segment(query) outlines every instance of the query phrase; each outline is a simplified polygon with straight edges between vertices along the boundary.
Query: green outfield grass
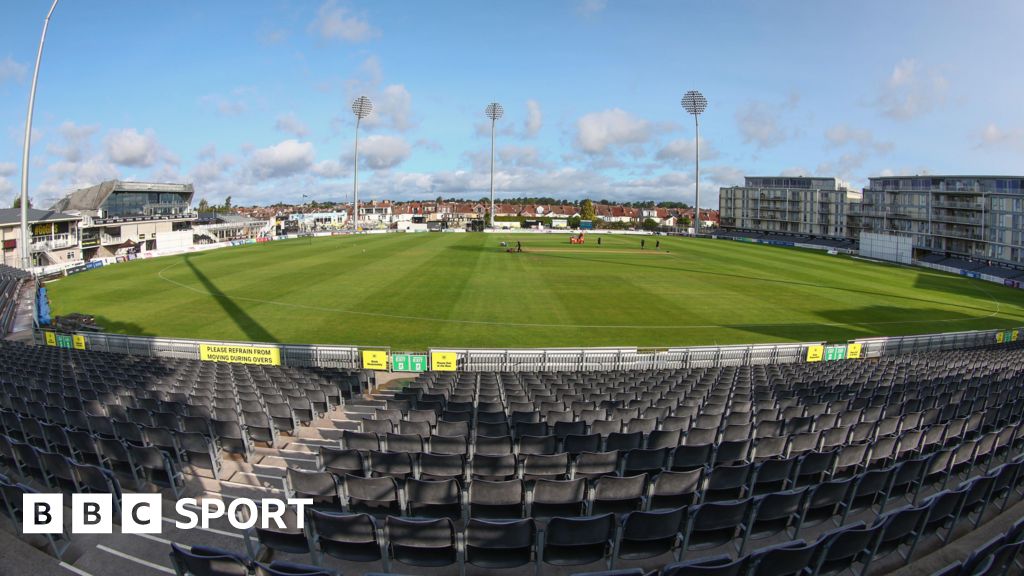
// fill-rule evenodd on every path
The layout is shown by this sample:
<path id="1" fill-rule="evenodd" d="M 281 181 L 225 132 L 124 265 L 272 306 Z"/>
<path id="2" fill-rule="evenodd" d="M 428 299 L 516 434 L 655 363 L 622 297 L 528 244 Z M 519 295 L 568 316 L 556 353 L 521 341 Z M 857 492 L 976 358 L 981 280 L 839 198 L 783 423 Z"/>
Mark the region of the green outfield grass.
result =
<path id="1" fill-rule="evenodd" d="M 570 245 L 566 235 L 437 234 L 430 233 L 290 240 L 119 264 L 77 275 L 48 284 L 54 313 L 87 312 L 110 332 L 224 340 L 385 345 L 398 350 L 421 350 L 431 347 L 515 348 L 520 347 L 630 346 L 653 347 L 732 343 L 804 341 L 1024 326 L 1024 291 L 926 270 L 877 264 L 818 252 L 705 239 L 661 238 L 661 250 L 652 249 L 656 238 L 646 237 L 647 249 L 641 252 L 639 237 L 606 236 L 599 248 L 593 235 L 584 246 Z M 524 254 L 507 254 L 498 243 L 523 241 Z"/>

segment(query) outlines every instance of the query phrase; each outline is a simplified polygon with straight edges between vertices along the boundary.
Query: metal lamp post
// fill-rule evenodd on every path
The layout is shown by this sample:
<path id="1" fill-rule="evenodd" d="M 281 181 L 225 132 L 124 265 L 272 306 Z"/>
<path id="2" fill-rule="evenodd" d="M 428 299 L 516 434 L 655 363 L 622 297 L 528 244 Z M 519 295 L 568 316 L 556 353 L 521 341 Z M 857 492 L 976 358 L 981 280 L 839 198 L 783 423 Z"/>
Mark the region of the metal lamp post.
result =
<path id="1" fill-rule="evenodd" d="M 700 212 L 699 179 L 699 115 L 706 110 L 708 103 L 707 99 L 698 91 L 694 90 L 690 90 L 684 94 L 681 100 L 681 104 L 686 112 L 694 116 L 695 122 L 695 154 L 696 158 L 695 169 L 696 173 L 695 180 L 695 231 L 699 236 L 701 227 Z"/>
<path id="2" fill-rule="evenodd" d="M 500 103 L 492 102 L 486 106 L 485 111 L 486 116 L 492 120 L 491 141 L 490 172 L 490 202 L 491 206 L 490 215 L 490 227 L 494 230 L 495 224 L 494 175 L 495 130 L 496 120 L 501 118 L 503 114 L 503 108 Z"/>
<path id="3" fill-rule="evenodd" d="M 373 105 L 369 98 L 365 96 L 360 96 L 353 101 L 352 106 L 352 110 L 357 119 L 355 138 L 354 155 L 353 201 L 353 233 L 358 232 L 358 136 L 361 119 L 368 117 L 372 113 Z"/>
<path id="4" fill-rule="evenodd" d="M 28 232 L 28 177 L 32 119 L 33 119 L 34 103 L 41 60 L 48 25 L 59 0 L 54 0 L 44 22 L 36 59 L 30 92 L 26 121 L 23 150 L 20 207 L 21 244 L 20 248 L 22 269 L 27 270 L 31 269 L 30 240 Z"/>

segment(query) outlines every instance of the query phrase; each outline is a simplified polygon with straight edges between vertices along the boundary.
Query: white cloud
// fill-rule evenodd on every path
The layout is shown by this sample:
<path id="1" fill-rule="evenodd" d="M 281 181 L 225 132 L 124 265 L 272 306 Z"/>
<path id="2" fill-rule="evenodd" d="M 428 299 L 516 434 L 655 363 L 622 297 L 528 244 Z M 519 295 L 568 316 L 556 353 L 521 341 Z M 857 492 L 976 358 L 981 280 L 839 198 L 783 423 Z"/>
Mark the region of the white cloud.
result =
<path id="1" fill-rule="evenodd" d="M 539 102 L 531 99 L 526 101 L 527 111 L 527 117 L 524 122 L 524 136 L 531 138 L 537 135 L 541 128 L 543 123 L 542 113 Z"/>
<path id="2" fill-rule="evenodd" d="M 233 156 L 219 156 L 214 144 L 210 144 L 202 149 L 197 156 L 200 161 L 194 165 L 187 179 L 196 184 L 198 189 L 202 189 L 228 178 L 228 173 L 238 163 Z"/>
<path id="3" fill-rule="evenodd" d="M 838 177 L 844 180 L 852 180 L 868 158 L 867 150 L 859 149 L 854 151 L 841 154 L 836 160 L 823 162 L 818 165 L 817 170 L 817 175 L 824 176 L 833 176 Z"/>
<path id="4" fill-rule="evenodd" d="M 888 78 L 879 91 L 874 104 L 883 114 L 897 120 L 906 120 L 927 113 L 944 104 L 948 85 L 946 78 L 936 71 L 921 67 L 915 59 L 905 59 L 895 64 Z"/>
<path id="5" fill-rule="evenodd" d="M 339 178 L 348 174 L 347 170 L 336 160 L 328 160 L 324 161 L 320 161 L 313 165 L 311 169 L 312 173 L 323 178 Z"/>
<path id="6" fill-rule="evenodd" d="M 0 177 L 5 178 L 10 176 L 14 174 L 18 169 L 17 165 L 13 162 L 0 162 Z"/>
<path id="7" fill-rule="evenodd" d="M 104 181 L 119 178 L 120 174 L 119 169 L 101 154 L 95 154 L 81 161 L 58 160 L 47 167 L 47 175 L 37 187 L 35 195 L 39 198 L 36 205 L 43 206 L 49 206 L 55 201 L 73 190 L 94 185 Z"/>
<path id="8" fill-rule="evenodd" d="M 111 162 L 122 166 L 145 167 L 151 166 L 164 156 L 162 149 L 153 132 L 148 130 L 143 134 L 134 129 L 124 129 L 111 133 L 106 140 L 106 149 L 107 155 Z"/>
<path id="9" fill-rule="evenodd" d="M 11 181 L 7 178 L 0 178 L 0 196 L 6 196 L 14 191 L 14 186 Z"/>
<path id="10" fill-rule="evenodd" d="M 241 115 L 250 109 L 250 100 L 257 99 L 258 94 L 255 89 L 251 87 L 242 86 L 234 89 L 227 95 L 221 94 L 212 94 L 206 95 L 200 98 L 200 104 L 207 108 L 212 110 L 221 116 L 230 117 Z"/>
<path id="11" fill-rule="evenodd" d="M 585 17 L 592 17 L 604 11 L 607 6 L 607 0 L 579 0 L 577 3 L 577 10 L 579 14 Z"/>
<path id="12" fill-rule="evenodd" d="M 285 42 L 288 38 L 288 31 L 284 29 L 275 29 L 260 34 L 259 37 L 261 44 L 269 46 L 277 45 Z"/>
<path id="13" fill-rule="evenodd" d="M 392 128 L 399 131 L 406 131 L 413 126 L 411 109 L 412 99 L 410 94 L 404 85 L 389 85 L 374 98 L 375 110 L 367 125 L 388 125 Z"/>
<path id="14" fill-rule="evenodd" d="M 379 35 L 379 31 L 375 29 L 364 19 L 350 13 L 346 8 L 338 6 L 334 0 L 327 0 L 319 9 L 315 18 L 309 25 L 310 31 L 327 40 L 341 40 L 356 43 L 366 41 Z"/>
<path id="15" fill-rule="evenodd" d="M 379 60 L 376 56 L 369 56 L 360 66 L 356 75 L 343 83 L 346 102 L 350 103 L 359 96 L 367 96 L 373 104 L 373 111 L 370 116 L 362 120 L 362 125 L 369 127 L 382 127 L 404 132 L 415 127 L 416 121 L 412 111 L 412 96 L 403 84 L 393 84 L 381 87 L 383 74 Z M 346 105 L 346 110 L 340 115 L 331 119 L 332 130 L 336 133 L 344 126 L 354 125 L 353 116 Z"/>
<path id="16" fill-rule="evenodd" d="M 47 152 L 60 157 L 69 162 L 77 162 L 90 152 L 91 144 L 91 138 L 99 130 L 97 125 L 79 125 L 70 121 L 64 121 L 57 130 L 63 140 L 62 144 L 51 144 L 47 146 Z"/>
<path id="17" fill-rule="evenodd" d="M 497 155 L 500 161 L 503 166 L 529 167 L 537 168 L 545 167 L 547 164 L 541 160 L 537 148 L 530 146 L 505 146 L 497 149 Z"/>
<path id="18" fill-rule="evenodd" d="M 272 146 L 253 151 L 249 159 L 249 167 L 253 175 L 259 179 L 279 178 L 302 172 L 311 167 L 315 159 L 315 153 L 313 144 L 308 142 L 300 142 L 294 139 L 289 139 Z"/>
<path id="19" fill-rule="evenodd" d="M 403 138 L 395 136 L 374 135 L 367 138 L 360 143 L 360 161 L 370 169 L 381 170 L 392 168 L 407 159 L 411 153 L 411 147 Z"/>
<path id="20" fill-rule="evenodd" d="M 581 150 L 588 154 L 604 154 L 614 147 L 630 144 L 644 144 L 650 139 L 652 130 L 649 122 L 621 109 L 615 108 L 604 111 L 586 114 L 577 121 L 577 130 L 576 141 Z"/>
<path id="21" fill-rule="evenodd" d="M 977 143 L 976 147 L 982 148 L 1003 146 L 1021 141 L 1024 134 L 1021 130 L 1007 129 L 1002 128 L 995 124 L 990 122 L 977 136 Z"/>
<path id="22" fill-rule="evenodd" d="M 845 124 L 838 124 L 826 130 L 825 137 L 831 147 L 842 147 L 852 145 L 868 150 L 878 154 L 886 154 L 892 151 L 894 144 L 888 141 L 877 141 L 869 130 L 853 128 Z"/>
<path id="23" fill-rule="evenodd" d="M 659 150 L 656 155 L 657 160 L 679 166 L 686 166 L 694 164 L 696 152 L 696 139 L 677 139 L 668 143 Z M 718 151 L 703 138 L 700 138 L 700 151 L 701 159 L 706 160 L 710 160 L 718 157 Z"/>
<path id="24" fill-rule="evenodd" d="M 27 66 L 16 61 L 9 55 L 0 61 L 0 85 L 8 81 L 24 82 L 27 76 Z"/>
<path id="25" fill-rule="evenodd" d="M 292 134 L 299 138 L 303 138 L 308 134 L 308 130 L 305 124 L 300 121 L 294 113 L 290 112 L 278 117 L 275 123 L 275 129 L 279 131 Z"/>
<path id="26" fill-rule="evenodd" d="M 753 143 L 759 148 L 768 148 L 776 146 L 791 137 L 792 132 L 780 125 L 780 119 L 782 112 L 782 107 L 759 101 L 752 101 L 736 111 L 735 116 L 737 127 L 745 143 Z"/>
<path id="27" fill-rule="evenodd" d="M 845 124 L 836 124 L 825 131 L 825 138 L 830 149 L 847 149 L 834 160 L 820 162 L 817 168 L 817 174 L 823 176 L 835 176 L 851 182 L 856 177 L 859 170 L 872 155 L 884 156 L 890 153 L 894 147 L 892 142 L 876 140 L 870 131 L 851 127 Z"/>
<path id="28" fill-rule="evenodd" d="M 797 177 L 801 177 L 806 176 L 812 174 L 811 170 L 801 167 L 791 167 L 782 170 L 779 174 L 782 176 Z"/>

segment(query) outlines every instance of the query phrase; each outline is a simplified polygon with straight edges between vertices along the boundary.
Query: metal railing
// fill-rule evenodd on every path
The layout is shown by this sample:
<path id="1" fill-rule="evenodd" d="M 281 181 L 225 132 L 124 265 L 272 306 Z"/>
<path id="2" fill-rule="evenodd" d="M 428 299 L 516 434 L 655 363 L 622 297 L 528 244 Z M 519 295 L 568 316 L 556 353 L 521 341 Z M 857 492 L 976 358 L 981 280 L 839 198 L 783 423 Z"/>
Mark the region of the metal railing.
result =
<path id="1" fill-rule="evenodd" d="M 431 349 L 428 354 L 446 353 L 455 355 L 457 368 L 464 371 L 528 372 L 686 369 L 707 367 L 784 364 L 805 362 L 810 348 L 825 345 L 825 341 L 803 343 L 749 344 L 652 349 L 624 348 L 486 349 Z M 279 349 L 282 366 L 361 369 L 363 350 L 392 352 L 388 346 L 373 347 L 253 343 L 133 336 L 104 333 L 82 332 L 86 349 L 130 355 L 200 360 L 200 345 L 270 346 Z M 860 344 L 862 360 L 906 353 L 965 349 L 997 345 L 997 334 L 1009 334 L 1007 330 L 984 330 L 907 336 L 860 338 L 836 344 Z M 42 331 L 36 331 L 36 343 L 46 343 Z"/>

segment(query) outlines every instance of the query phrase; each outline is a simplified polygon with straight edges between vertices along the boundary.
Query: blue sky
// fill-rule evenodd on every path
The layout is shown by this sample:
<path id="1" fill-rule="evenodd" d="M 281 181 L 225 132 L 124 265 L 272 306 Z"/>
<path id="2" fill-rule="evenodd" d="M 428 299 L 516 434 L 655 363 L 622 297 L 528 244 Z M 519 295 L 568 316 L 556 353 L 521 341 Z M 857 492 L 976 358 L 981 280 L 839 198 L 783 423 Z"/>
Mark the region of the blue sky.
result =
<path id="1" fill-rule="evenodd" d="M 1024 149 L 1020 34 L 1024 4 L 1016 1 L 706 2 L 636 0 L 527 0 L 497 3 L 438 1 L 192 1 L 166 2 L 62 0 L 50 25 L 36 103 L 30 187 L 36 205 L 46 205 L 73 189 L 111 178 L 195 182 L 198 196 L 218 202 L 230 194 L 236 204 L 350 199 L 352 183 L 353 98 L 363 93 L 373 98 L 376 113 L 361 126 L 360 198 L 432 199 L 438 196 L 477 198 L 488 195 L 489 122 L 482 111 L 490 100 L 502 102 L 506 115 L 498 122 L 497 195 L 543 195 L 568 198 L 694 200 L 694 124 L 678 104 L 685 90 L 700 89 L 711 102 L 701 121 L 701 205 L 717 208 L 717 187 L 741 183 L 743 174 L 809 174 L 843 177 L 859 187 L 871 176 L 898 173 L 1021 174 Z M 49 0 L 6 0 L 0 25 L 0 204 L 9 205 L 20 185 L 21 141 L 35 49 Z"/>

